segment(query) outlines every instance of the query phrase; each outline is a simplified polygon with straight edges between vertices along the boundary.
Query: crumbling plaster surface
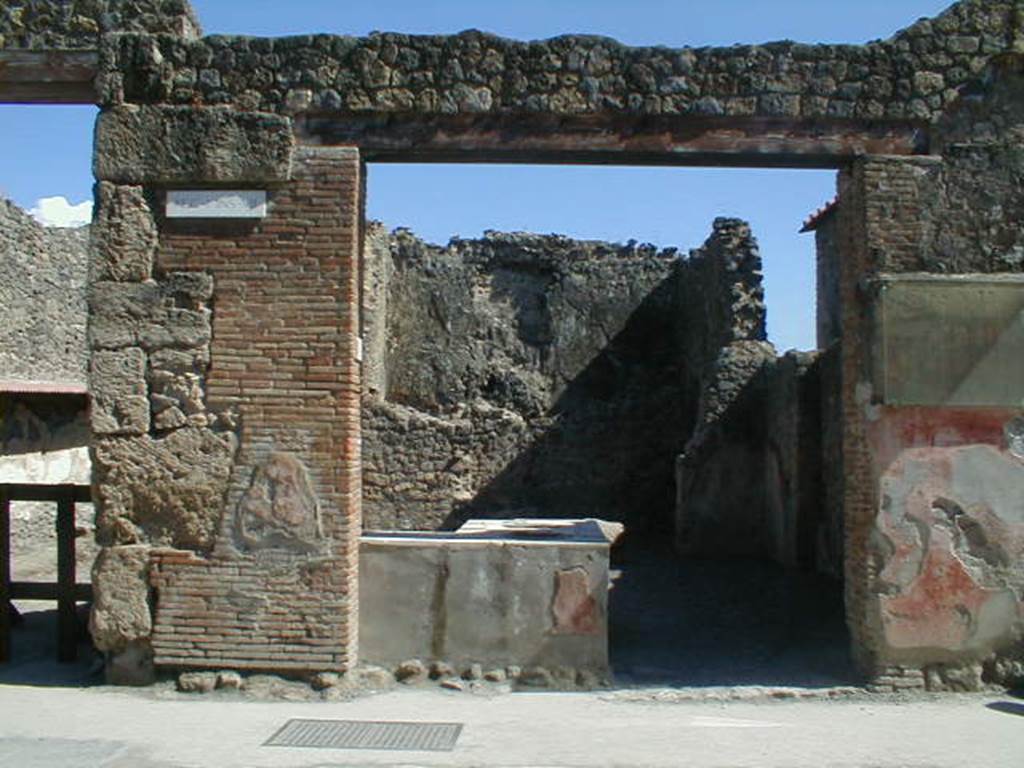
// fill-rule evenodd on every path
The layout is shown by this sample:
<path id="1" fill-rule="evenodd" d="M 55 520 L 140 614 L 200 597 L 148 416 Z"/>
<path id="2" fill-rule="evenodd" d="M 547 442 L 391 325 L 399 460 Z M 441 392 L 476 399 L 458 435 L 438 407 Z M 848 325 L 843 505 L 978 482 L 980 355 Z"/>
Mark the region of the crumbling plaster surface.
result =
<path id="1" fill-rule="evenodd" d="M 68 484 L 89 485 L 91 476 L 88 448 L 90 436 L 86 395 L 0 393 L 0 483 L 55 485 Z M 56 527 L 57 505 L 51 502 L 12 501 L 11 506 L 11 530 L 10 545 L 14 560 L 14 579 L 19 580 L 53 580 L 55 576 Z M 97 548 L 92 536 L 94 514 L 91 505 L 76 504 L 76 526 L 81 535 L 76 544 L 79 580 L 85 581 Z"/>
<path id="2" fill-rule="evenodd" d="M 364 661 L 392 666 L 408 659 L 445 662 L 460 669 L 476 662 L 486 668 L 514 666 L 567 671 L 571 688 L 580 672 L 603 677 L 608 674 L 607 616 L 608 590 L 608 544 L 599 540 L 556 541 L 534 534 L 529 542 L 499 535 L 431 536 L 371 535 L 362 538 L 360 564 L 362 584 L 360 635 Z"/>
<path id="3" fill-rule="evenodd" d="M 881 475 L 882 509 L 879 514 L 875 553 L 878 563 L 878 612 L 880 627 L 892 657 L 909 659 L 917 664 L 983 659 L 994 650 L 1004 650 L 1020 638 L 1024 625 L 1024 576 L 1019 567 L 1024 558 L 1024 503 L 1020 492 L 1024 485 L 1024 462 L 990 445 L 906 449 Z"/>
<path id="4" fill-rule="evenodd" d="M 956 274 L 959 280 L 1024 269 L 1021 257 L 1021 96 L 1024 68 L 1020 54 L 996 58 L 970 88 L 966 88 L 935 127 L 936 146 L 943 156 L 915 159 L 865 158 L 841 177 L 840 213 L 844 292 L 843 327 L 847 549 L 847 606 L 861 664 L 882 688 L 975 689 L 985 681 L 1010 683 L 1021 680 L 1021 586 L 1024 558 L 1017 548 L 1021 463 L 1008 450 L 1007 426 L 1020 416 L 1019 409 L 982 404 L 966 410 L 937 402 L 909 408 L 886 403 L 871 387 L 872 276 L 919 272 Z M 1000 361 L 990 357 L 985 364 L 996 371 Z"/>

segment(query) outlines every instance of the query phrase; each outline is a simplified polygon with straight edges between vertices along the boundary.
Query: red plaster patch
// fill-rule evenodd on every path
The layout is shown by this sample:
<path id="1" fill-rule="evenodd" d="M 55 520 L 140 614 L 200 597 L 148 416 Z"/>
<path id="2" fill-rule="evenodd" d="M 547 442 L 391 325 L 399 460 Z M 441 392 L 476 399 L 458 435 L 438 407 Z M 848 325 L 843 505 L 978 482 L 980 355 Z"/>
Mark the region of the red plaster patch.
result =
<path id="1" fill-rule="evenodd" d="M 558 571 L 555 575 L 555 591 L 552 607 L 554 625 L 552 630 L 556 634 L 594 635 L 600 632 L 600 619 L 598 605 L 590 590 L 589 577 L 585 569 L 577 567 L 571 569 Z"/>
<path id="2" fill-rule="evenodd" d="M 905 448 L 950 447 L 961 445 L 982 444 L 1003 447 L 1005 443 L 1004 424 L 1020 412 L 1013 409 L 995 408 L 961 408 L 908 406 L 896 407 L 889 406 L 881 408 L 881 418 L 868 422 L 869 438 L 877 468 L 883 469 L 890 466 Z"/>
<path id="3" fill-rule="evenodd" d="M 992 566 L 979 563 L 969 568 L 958 552 L 972 550 L 964 530 L 974 529 L 983 550 L 988 542 L 998 542 L 1002 552 L 1014 553 L 1024 527 L 1003 520 L 985 501 L 986 495 L 974 496 L 969 504 L 958 498 L 954 488 L 955 471 L 961 452 L 979 452 L 997 462 L 1004 459 L 997 450 L 976 446 L 922 447 L 904 449 L 880 479 L 885 499 L 875 524 L 889 546 L 878 578 L 880 615 L 884 641 L 893 649 L 941 649 L 945 651 L 979 650 L 993 640 L 996 634 L 1008 632 L 1013 619 L 1005 617 L 1009 590 L 989 587 L 985 575 Z M 1004 482 L 1012 482 L 1012 472 Z"/>
<path id="4" fill-rule="evenodd" d="M 980 610 L 992 595 L 975 581 L 962 562 L 952 552 L 932 547 L 926 554 L 919 574 L 905 593 L 895 597 L 882 597 L 882 616 L 887 640 L 893 648 L 914 648 L 939 647 L 954 650 L 966 647 L 971 639 L 972 628 Z"/>

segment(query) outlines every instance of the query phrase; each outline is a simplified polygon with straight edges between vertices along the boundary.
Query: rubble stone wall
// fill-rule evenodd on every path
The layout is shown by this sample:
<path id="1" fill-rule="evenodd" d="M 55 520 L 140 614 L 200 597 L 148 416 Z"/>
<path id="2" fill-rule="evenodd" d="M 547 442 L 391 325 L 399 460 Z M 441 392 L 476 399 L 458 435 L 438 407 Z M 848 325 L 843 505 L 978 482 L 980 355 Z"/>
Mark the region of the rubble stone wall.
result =
<path id="1" fill-rule="evenodd" d="M 88 227 L 69 229 L 44 227 L 12 202 L 0 198 L 0 269 L 6 277 L 0 285 L 0 304 L 4 309 L 4 332 L 0 346 L 0 380 L 60 382 L 84 384 L 87 364 L 85 287 L 87 277 Z"/>
<path id="2" fill-rule="evenodd" d="M 813 353 L 790 353 L 780 359 L 765 335 L 766 308 L 764 302 L 760 251 L 747 223 L 733 219 L 717 219 L 710 239 L 684 263 L 680 287 L 680 323 L 689 330 L 683 335 L 689 380 L 686 390 L 696 400 L 697 422 L 676 462 L 675 538 L 677 547 L 683 554 L 714 557 L 731 556 L 768 557 L 790 567 L 818 568 L 814 542 L 823 535 L 819 486 L 822 467 L 821 422 L 821 383 Z"/>
<path id="3" fill-rule="evenodd" d="M 28 50 L 66 50 L 99 48 L 101 35 L 111 33 L 169 34 L 195 37 L 199 34 L 199 24 L 188 0 L 7 0 L 0 12 L 0 48 Z"/>
<path id="4" fill-rule="evenodd" d="M 131 79 L 107 79 L 101 99 L 186 104 L 233 104 L 242 108 L 281 112 L 325 111 L 439 114 L 516 112 L 582 115 L 604 113 L 746 117 L 904 119 L 930 121 L 957 97 L 957 90 L 978 74 L 992 55 L 1010 50 L 1021 40 L 1024 25 L 1018 4 L 1010 1 L 965 0 L 934 19 L 920 21 L 890 39 L 862 45 L 810 45 L 786 42 L 716 48 L 631 48 L 604 37 L 572 35 L 523 44 L 472 30 L 453 36 L 424 36 L 384 33 L 363 38 L 311 35 L 272 40 L 219 36 L 194 41 L 123 36 L 107 41 L 106 58 L 111 69 L 135 73 Z"/>
<path id="5" fill-rule="evenodd" d="M 368 528 L 430 529 L 455 526 L 468 517 L 596 517 L 627 521 L 637 530 L 669 526 L 672 494 L 671 462 L 686 432 L 687 404 L 680 391 L 682 358 L 677 315 L 677 253 L 646 246 L 606 244 L 552 236 L 490 233 L 478 240 L 454 240 L 445 247 L 428 245 L 402 229 L 389 236 L 377 225 L 367 236 L 364 282 L 364 521 Z"/>
<path id="6" fill-rule="evenodd" d="M 89 246 L 89 228 L 52 228 L 43 226 L 12 202 L 0 198 L 0 303 L 3 307 L 3 332 L 0 336 L 0 380 L 7 391 L 0 393 L 0 483 L 89 484 L 88 442 L 90 434 L 84 390 L 88 353 L 86 342 L 87 309 L 85 295 Z M 12 550 L 16 555 L 16 579 L 38 578 L 52 574 L 36 574 L 40 552 L 54 551 L 56 506 L 50 502 L 12 502 Z M 77 521 L 84 526 L 91 520 L 91 510 L 80 504 Z M 71 390 L 66 393 L 36 391 L 39 384 Z M 80 560 L 92 547 L 79 545 Z"/>

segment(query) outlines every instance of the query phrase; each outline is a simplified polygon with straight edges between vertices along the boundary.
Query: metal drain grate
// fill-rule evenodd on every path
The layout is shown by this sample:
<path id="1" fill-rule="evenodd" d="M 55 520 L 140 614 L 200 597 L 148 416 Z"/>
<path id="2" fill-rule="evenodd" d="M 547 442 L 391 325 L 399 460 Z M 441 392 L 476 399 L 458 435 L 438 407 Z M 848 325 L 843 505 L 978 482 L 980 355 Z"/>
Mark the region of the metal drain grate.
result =
<path id="1" fill-rule="evenodd" d="M 263 746 L 275 746 L 346 749 L 452 751 L 463 727 L 462 723 L 363 721 L 292 719 L 276 732 Z"/>

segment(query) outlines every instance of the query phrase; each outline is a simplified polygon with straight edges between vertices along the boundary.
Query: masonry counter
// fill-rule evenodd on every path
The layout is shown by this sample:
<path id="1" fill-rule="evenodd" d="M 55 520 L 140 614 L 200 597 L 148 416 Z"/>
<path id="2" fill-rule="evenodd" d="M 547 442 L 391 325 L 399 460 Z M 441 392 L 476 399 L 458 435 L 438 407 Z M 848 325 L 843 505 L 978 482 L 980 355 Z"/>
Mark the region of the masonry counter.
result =
<path id="1" fill-rule="evenodd" d="M 622 527 L 595 520 L 471 520 L 454 532 L 365 532 L 360 544 L 360 659 L 366 662 L 390 667 L 410 659 L 445 662 L 458 669 L 477 663 L 486 668 L 541 667 L 561 675 L 608 675 L 608 621 L 609 549 Z"/>

